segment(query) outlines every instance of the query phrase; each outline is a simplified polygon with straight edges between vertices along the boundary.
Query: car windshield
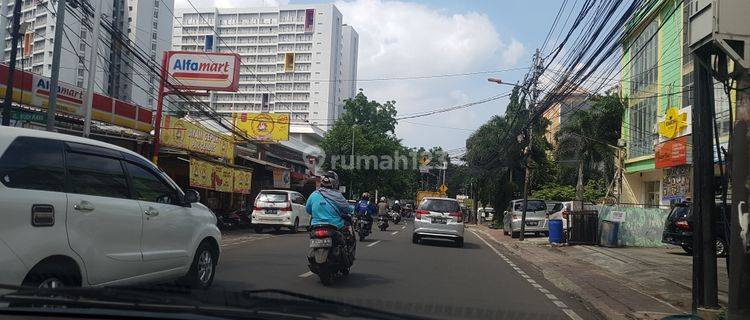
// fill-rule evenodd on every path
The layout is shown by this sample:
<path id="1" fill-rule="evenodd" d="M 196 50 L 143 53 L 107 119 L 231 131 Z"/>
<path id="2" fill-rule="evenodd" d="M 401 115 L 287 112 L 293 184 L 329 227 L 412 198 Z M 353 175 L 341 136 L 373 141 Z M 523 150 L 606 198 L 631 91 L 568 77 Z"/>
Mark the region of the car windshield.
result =
<path id="1" fill-rule="evenodd" d="M 750 269 L 750 209 L 747 130 L 750 119 L 750 0 L 4 0 L 0 18 L 0 301 L 0 313 L 49 311 L 49 315 L 96 318 L 132 317 L 128 313 L 97 314 L 112 309 L 146 312 L 131 318 L 214 318 L 368 319 L 640 319 L 707 311 L 727 319 L 748 319 L 733 303 L 750 300 L 750 276 L 729 273 Z M 726 204 L 689 221 L 689 202 Z"/>
<path id="2" fill-rule="evenodd" d="M 456 212 L 460 211 L 460 208 L 458 202 L 453 200 L 433 199 L 425 199 L 420 205 L 419 209 L 437 212 Z"/>
<path id="3" fill-rule="evenodd" d="M 260 193 L 258 196 L 257 201 L 262 202 L 269 202 L 274 203 L 287 202 L 288 198 L 288 194 L 287 193 L 277 192 L 263 192 L 265 193 Z"/>

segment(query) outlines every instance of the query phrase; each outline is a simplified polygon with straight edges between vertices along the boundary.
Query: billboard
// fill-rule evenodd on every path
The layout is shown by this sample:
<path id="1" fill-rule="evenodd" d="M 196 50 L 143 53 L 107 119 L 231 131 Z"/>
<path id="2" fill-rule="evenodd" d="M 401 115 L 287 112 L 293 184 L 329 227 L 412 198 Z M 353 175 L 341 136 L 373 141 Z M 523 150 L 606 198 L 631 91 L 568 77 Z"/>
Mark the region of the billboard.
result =
<path id="1" fill-rule="evenodd" d="M 234 144 L 231 138 L 222 134 L 208 129 L 201 125 L 193 123 L 189 121 L 171 116 L 164 116 L 162 120 L 160 142 L 162 145 L 201 153 L 232 160 L 234 159 Z"/>
<path id="2" fill-rule="evenodd" d="M 683 136 L 655 145 L 655 168 L 664 168 L 673 167 L 690 163 L 689 150 L 688 152 L 687 140 L 688 136 Z"/>
<path id="3" fill-rule="evenodd" d="M 289 113 L 243 113 L 235 117 L 235 126 L 254 140 L 270 142 L 286 141 L 289 140 L 289 132 L 290 122 Z"/>
<path id="4" fill-rule="evenodd" d="M 168 80 L 171 85 L 177 89 L 225 91 L 235 92 L 238 89 L 239 77 L 240 55 L 232 53 L 197 52 L 177 51 L 169 51 L 165 53 L 166 56 Z"/>
<path id="5" fill-rule="evenodd" d="M 115 99 L 98 93 L 94 93 L 92 104 L 92 119 L 133 129 L 144 132 L 149 132 L 152 128 L 152 110 L 127 102 Z M 49 78 L 37 74 L 16 70 L 13 75 L 14 80 L 13 102 L 46 109 L 49 103 Z M 82 118 L 86 117 L 83 104 L 84 96 L 84 89 L 62 82 L 58 82 L 57 112 Z M 0 96 L 4 96 L 7 84 L 9 70 L 6 65 L 0 63 Z"/>

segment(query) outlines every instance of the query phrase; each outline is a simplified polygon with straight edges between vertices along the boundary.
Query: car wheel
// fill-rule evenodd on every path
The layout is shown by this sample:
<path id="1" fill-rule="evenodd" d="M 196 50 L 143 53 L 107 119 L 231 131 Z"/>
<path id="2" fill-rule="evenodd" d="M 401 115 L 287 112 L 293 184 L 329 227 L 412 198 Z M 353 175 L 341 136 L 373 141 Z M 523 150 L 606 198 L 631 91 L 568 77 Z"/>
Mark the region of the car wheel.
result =
<path id="1" fill-rule="evenodd" d="M 32 269 L 22 283 L 22 286 L 26 286 L 40 288 L 48 288 L 52 289 L 62 287 L 79 287 L 81 282 L 80 276 L 75 274 L 75 272 L 67 270 L 57 265 L 51 264 L 42 264 Z"/>
<path id="2" fill-rule="evenodd" d="M 216 251 L 211 246 L 208 242 L 201 243 L 196 251 L 194 258 L 189 271 L 184 280 L 186 284 L 192 288 L 204 290 L 208 289 L 211 285 L 215 275 L 217 259 Z"/>
<path id="3" fill-rule="evenodd" d="M 412 239 L 412 243 L 417 244 L 419 243 L 419 236 L 417 234 L 413 234 Z"/>
<path id="4" fill-rule="evenodd" d="M 693 253 L 693 248 L 688 245 L 683 245 L 681 246 L 684 251 L 689 255 L 692 255 Z"/>
<path id="5" fill-rule="evenodd" d="M 263 232 L 263 227 L 258 225 L 257 224 L 254 228 L 255 233 L 258 233 L 259 234 Z"/>
<path id="6" fill-rule="evenodd" d="M 719 257 L 724 257 L 727 255 L 728 249 L 726 243 L 723 239 L 717 238 L 716 241 L 716 256 Z"/>
<path id="7" fill-rule="evenodd" d="M 461 237 L 456 240 L 456 247 L 461 248 L 465 247 L 464 246 L 464 239 L 465 238 Z"/>
<path id="8" fill-rule="evenodd" d="M 295 220 L 293 226 L 289 228 L 290 232 L 292 233 L 296 233 L 298 232 L 299 224 L 299 218 L 295 218 Z"/>
<path id="9" fill-rule="evenodd" d="M 520 232 L 518 231 L 515 231 L 511 232 L 511 237 L 514 238 L 519 238 L 520 236 Z"/>
<path id="10" fill-rule="evenodd" d="M 281 229 L 281 227 L 279 226 L 275 226 L 273 227 L 275 232 L 279 232 Z"/>

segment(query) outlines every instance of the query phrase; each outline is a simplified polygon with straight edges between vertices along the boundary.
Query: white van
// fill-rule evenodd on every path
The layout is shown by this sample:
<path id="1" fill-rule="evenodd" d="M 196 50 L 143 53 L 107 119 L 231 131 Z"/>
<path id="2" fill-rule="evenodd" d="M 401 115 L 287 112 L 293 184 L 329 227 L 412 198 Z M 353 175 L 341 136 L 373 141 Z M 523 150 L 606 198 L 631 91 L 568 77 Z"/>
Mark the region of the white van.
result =
<path id="1" fill-rule="evenodd" d="M 204 289 L 212 284 L 220 252 L 221 237 L 214 214 L 200 202 L 196 190 L 183 191 L 164 173 L 140 155 L 120 147 L 98 141 L 68 135 L 28 129 L 2 127 L 0 131 L 0 203 L 3 207 L 0 228 L 0 284 L 42 287 L 120 285 L 169 280 L 180 278 L 193 287 Z"/>

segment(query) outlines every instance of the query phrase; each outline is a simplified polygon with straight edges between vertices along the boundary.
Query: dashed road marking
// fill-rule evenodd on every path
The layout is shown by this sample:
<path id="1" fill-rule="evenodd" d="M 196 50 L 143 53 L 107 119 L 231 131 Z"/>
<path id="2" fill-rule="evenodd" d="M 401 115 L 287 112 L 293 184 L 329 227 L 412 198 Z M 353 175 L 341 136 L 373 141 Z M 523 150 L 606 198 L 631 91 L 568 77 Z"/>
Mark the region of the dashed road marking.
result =
<path id="1" fill-rule="evenodd" d="M 494 252 L 500 257 L 522 277 L 530 283 L 533 287 L 538 289 L 541 292 L 554 304 L 559 308 L 572 320 L 584 320 L 573 310 L 568 308 L 566 304 L 558 299 L 556 296 L 539 284 L 515 264 L 510 261 L 506 256 L 501 253 L 486 240 L 482 237 L 478 235 L 476 231 L 472 230 L 471 232 L 483 242 Z M 497 243 L 500 244 L 496 239 L 492 238 L 488 233 L 481 232 L 492 239 Z"/>
<path id="2" fill-rule="evenodd" d="M 381 242 L 383 240 L 379 240 L 377 241 L 376 241 L 367 245 L 367 247 L 371 247 Z"/>
<path id="3" fill-rule="evenodd" d="M 399 231 L 395 231 L 390 234 L 395 235 L 398 233 L 399 233 Z"/>
<path id="4" fill-rule="evenodd" d="M 305 278 L 313 275 L 314 273 L 310 271 L 304 273 L 299 275 L 298 277 L 303 278 Z"/>
<path id="5" fill-rule="evenodd" d="M 401 230 L 402 228 L 402 230 L 406 228 L 406 226 L 402 226 Z"/>

